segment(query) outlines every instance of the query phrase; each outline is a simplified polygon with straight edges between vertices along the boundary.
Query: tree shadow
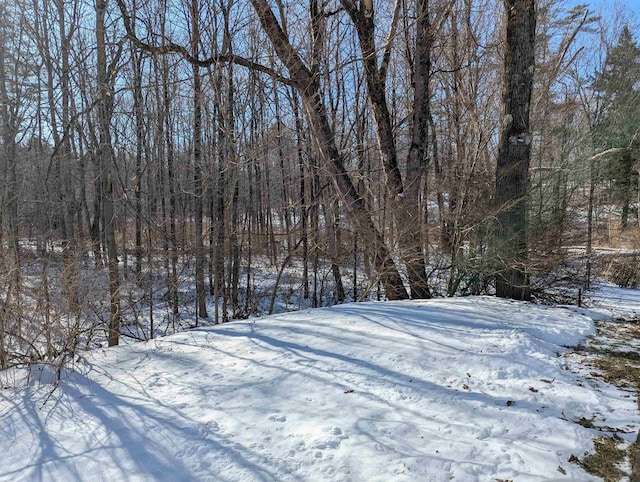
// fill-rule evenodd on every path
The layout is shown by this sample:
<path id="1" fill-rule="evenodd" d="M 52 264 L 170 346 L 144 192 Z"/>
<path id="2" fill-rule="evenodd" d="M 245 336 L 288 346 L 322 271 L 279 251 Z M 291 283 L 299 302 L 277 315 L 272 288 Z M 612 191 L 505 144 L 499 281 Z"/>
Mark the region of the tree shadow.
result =
<path id="1" fill-rule="evenodd" d="M 249 475 L 252 481 L 278 481 L 278 476 L 267 467 L 256 463 L 257 455 L 248 448 L 235 443 L 225 434 L 194 419 L 131 385 L 131 391 L 125 396 L 116 394 L 82 373 L 70 373 L 46 405 L 42 406 L 42 396 L 34 396 L 32 389 L 23 389 L 21 399 L 0 395 L 10 407 L 0 418 L 4 433 L 10 438 L 11 426 L 15 427 L 13 437 L 24 437 L 26 433 L 16 433 L 15 426 L 16 419 L 27 425 L 32 439 L 29 449 L 22 452 L 22 460 L 11 464 L 11 469 L 0 468 L 0 480 L 62 480 L 86 480 L 91 477 L 100 480 L 151 480 L 184 481 L 199 480 L 234 481 Z M 225 459 L 222 465 L 231 469 L 228 474 L 215 473 L 209 462 L 212 455 Z"/>

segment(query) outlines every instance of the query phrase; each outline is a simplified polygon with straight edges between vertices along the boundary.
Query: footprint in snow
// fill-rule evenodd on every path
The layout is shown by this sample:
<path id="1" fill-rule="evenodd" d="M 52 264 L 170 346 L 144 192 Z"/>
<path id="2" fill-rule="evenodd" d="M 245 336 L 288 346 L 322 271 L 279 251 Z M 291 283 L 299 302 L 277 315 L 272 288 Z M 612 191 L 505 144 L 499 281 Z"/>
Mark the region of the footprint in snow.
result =
<path id="1" fill-rule="evenodd" d="M 334 440 L 324 439 L 322 440 L 318 440 L 313 443 L 312 448 L 323 450 L 337 449 L 340 445 L 340 440 Z"/>
<path id="2" fill-rule="evenodd" d="M 205 422 L 205 426 L 207 426 L 209 431 L 214 432 L 218 432 L 221 430 L 219 425 L 215 420 L 212 420 Z"/>
<path id="3" fill-rule="evenodd" d="M 268 420 L 276 422 L 286 422 L 286 416 L 279 414 L 271 414 L 273 415 L 269 415 Z"/>

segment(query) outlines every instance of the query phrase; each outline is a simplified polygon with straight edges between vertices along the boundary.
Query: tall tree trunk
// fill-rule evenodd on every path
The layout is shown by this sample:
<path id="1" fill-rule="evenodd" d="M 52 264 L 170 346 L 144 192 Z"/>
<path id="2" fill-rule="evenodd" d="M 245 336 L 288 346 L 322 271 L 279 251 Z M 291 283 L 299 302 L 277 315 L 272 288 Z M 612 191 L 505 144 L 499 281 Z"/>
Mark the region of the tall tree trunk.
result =
<path id="1" fill-rule="evenodd" d="M 219 71 L 216 75 L 217 80 L 215 90 L 218 118 L 218 163 L 215 206 L 215 225 L 213 229 L 215 235 L 214 244 L 214 259 L 213 263 L 214 269 L 214 285 L 213 289 L 216 306 L 215 318 L 215 322 L 219 323 L 219 310 L 218 306 L 221 299 L 223 300 L 225 296 L 225 266 L 224 261 L 225 239 L 227 228 L 225 214 L 225 194 L 227 182 L 227 165 L 225 148 L 227 144 L 227 135 L 222 110 L 221 92 L 222 88 L 222 81 L 221 74 Z M 226 321 L 226 313 L 223 312 L 222 322 Z"/>
<path id="2" fill-rule="evenodd" d="M 337 187 L 345 201 L 346 207 L 356 228 L 362 233 L 363 238 L 369 241 L 376 269 L 384 285 L 386 296 L 390 299 L 406 299 L 407 295 L 403 282 L 381 234 L 372 221 L 370 208 L 366 202 L 357 192 L 344 166 L 344 160 L 337 147 L 333 131 L 330 126 L 320 87 L 318 76 L 313 74 L 303 63 L 297 52 L 293 49 L 266 0 L 251 0 L 257 15 L 278 56 L 288 69 L 294 86 L 301 94 L 319 151 L 327 163 Z"/>
<path id="3" fill-rule="evenodd" d="M 98 163 L 101 168 L 99 182 L 102 188 L 102 197 L 104 228 L 108 260 L 110 299 L 110 316 L 108 338 L 109 346 L 118 345 L 121 319 L 120 302 L 120 286 L 117 247 L 115 236 L 114 185 L 112 172 L 115 161 L 111 138 L 110 125 L 113 109 L 113 93 L 110 84 L 110 72 L 107 65 L 105 34 L 105 16 L 108 0 L 96 0 L 96 29 L 98 100 L 97 102 L 99 122 L 99 132 Z"/>
<path id="4" fill-rule="evenodd" d="M 65 296 L 68 301 L 70 311 L 75 312 L 79 309 L 78 290 L 78 279 L 76 250 L 77 246 L 73 219 L 77 204 L 73 184 L 74 177 L 70 168 L 71 164 L 71 158 L 73 154 L 69 140 L 71 129 L 71 120 L 70 109 L 71 105 L 70 76 L 70 61 L 71 39 L 75 26 L 73 22 L 67 26 L 64 4 L 61 0 L 57 3 L 58 19 L 58 25 L 61 43 L 62 66 L 60 88 L 62 107 L 62 120 L 63 136 L 61 140 L 62 144 L 60 152 L 64 166 L 67 170 L 66 175 L 63 174 L 60 185 L 62 214 L 66 235 L 64 242 L 64 272 L 63 279 Z"/>
<path id="5" fill-rule="evenodd" d="M 302 141 L 302 119 L 300 115 L 299 99 L 296 91 L 292 88 L 291 97 L 295 119 L 296 137 L 296 146 L 299 174 L 300 217 L 302 248 L 302 258 L 303 270 L 302 274 L 303 292 L 303 299 L 309 299 L 309 264 L 308 255 L 309 251 L 308 242 L 308 210 L 306 188 L 306 172 L 303 153 Z"/>
<path id="6" fill-rule="evenodd" d="M 17 143 L 16 138 L 18 125 L 17 114 L 18 106 L 14 104 L 14 100 L 10 99 L 8 85 L 9 85 L 8 70 L 6 63 L 7 56 L 5 34 L 4 29 L 0 28 L 0 87 L 0 112 L 2 127 L 1 131 L 4 162 L 3 170 L 4 180 L 4 190 L 1 194 L 2 198 L 2 204 L 0 204 L 0 242 L 7 235 L 9 242 L 9 255 L 12 277 L 12 290 L 18 290 L 20 285 L 20 267 L 18 221 L 18 193 L 17 170 Z M 4 13 L 4 6 L 0 4 L 0 14 Z M 5 248 L 0 245 L 0 250 Z"/>
<path id="7" fill-rule="evenodd" d="M 205 256 L 203 241 L 203 199 L 202 154 L 202 90 L 199 66 L 193 64 L 194 90 L 193 104 L 194 108 L 193 117 L 193 151 L 194 173 L 194 212 L 195 276 L 197 307 L 197 317 L 204 318 L 208 317 L 206 306 L 206 298 L 204 278 Z M 199 0 L 191 0 L 192 53 L 197 59 L 199 48 L 200 37 L 199 30 Z"/>
<path id="8" fill-rule="evenodd" d="M 230 299 L 234 316 L 237 316 L 238 310 L 238 305 L 240 269 L 240 248 L 238 240 L 239 220 L 239 162 L 236 150 L 236 142 L 234 129 L 235 123 L 234 113 L 235 105 L 235 90 L 233 64 L 230 64 L 228 68 L 227 91 L 228 95 L 227 104 L 228 145 L 227 149 L 230 163 L 230 175 L 231 179 L 230 192 L 230 234 L 229 238 L 231 263 L 230 274 Z M 225 35 L 229 35 L 228 29 Z"/>
<path id="9" fill-rule="evenodd" d="M 417 4 L 418 23 L 417 28 L 415 68 L 414 72 L 416 84 L 414 114 L 412 133 L 412 147 L 416 152 L 408 154 L 414 173 L 407 169 L 408 175 L 406 186 L 402 179 L 398 163 L 398 157 L 391 116 L 386 97 L 386 80 L 389 61 L 391 40 L 394 35 L 396 19 L 399 13 L 400 0 L 396 1 L 394 14 L 391 23 L 391 30 L 379 66 L 378 62 L 378 51 L 375 41 L 376 29 L 372 2 L 360 2 L 360 9 L 350 0 L 341 0 L 342 4 L 355 25 L 362 53 L 368 99 L 373 113 L 377 131 L 379 148 L 387 181 L 387 188 L 393 216 L 398 227 L 398 241 L 401 256 L 406 266 L 413 298 L 430 298 L 431 294 L 427 282 L 421 236 L 422 219 L 419 199 L 423 166 L 426 160 L 427 126 L 426 122 L 429 112 L 429 94 L 428 83 L 430 64 L 431 37 L 428 1 L 419 0 Z"/>
<path id="10" fill-rule="evenodd" d="M 415 56 L 414 61 L 414 102 L 412 122 L 410 131 L 411 142 L 407 158 L 407 170 L 405 188 L 405 201 L 408 207 L 404 229 L 407 235 L 412 241 L 407 243 L 405 255 L 412 297 L 418 299 L 431 298 L 426 276 L 425 259 L 422 240 L 422 230 L 423 222 L 421 199 L 421 190 L 428 160 L 430 105 L 430 89 L 429 82 L 431 66 L 431 59 L 432 37 L 429 13 L 429 0 L 416 0 L 417 24 Z"/>
<path id="11" fill-rule="evenodd" d="M 280 113 L 280 103 L 277 86 L 274 80 L 274 103 L 276 127 L 276 140 L 281 181 L 280 190 L 281 191 L 282 203 L 281 217 L 284 221 L 285 235 L 287 246 L 287 254 L 291 251 L 292 244 L 291 235 L 290 203 L 288 191 L 288 187 L 290 183 L 290 177 L 285 166 L 285 155 L 282 142 L 282 138 L 284 131 Z"/>
<path id="12" fill-rule="evenodd" d="M 169 194 L 169 233 L 171 256 L 171 270 L 169 286 L 172 311 L 176 317 L 179 313 L 179 291 L 177 270 L 178 260 L 178 250 L 176 221 L 177 211 L 175 161 L 175 157 L 173 135 L 173 123 L 170 115 L 171 109 L 171 99 L 169 91 L 169 64 L 165 56 L 162 63 L 162 94 L 163 98 L 162 115 L 163 122 L 159 123 L 159 127 L 164 133 L 164 141 L 166 145 L 167 179 Z"/>
<path id="13" fill-rule="evenodd" d="M 2 149 L 0 153 L 0 158 L 3 162 L 2 168 L 4 185 L 0 197 L 0 253 L 5 251 L 4 241 L 5 234 L 9 236 L 10 244 L 14 245 L 15 220 L 9 207 L 11 197 L 14 195 L 12 183 L 10 181 L 9 173 L 12 169 L 11 164 L 15 162 L 15 154 L 12 149 L 15 139 L 11 132 L 10 110 L 7 83 L 7 76 L 5 58 L 7 54 L 6 49 L 5 29 L 0 27 L 0 112 L 2 123 L 2 129 L 0 133 L 2 137 Z M 6 341 L 8 311 L 7 306 L 11 292 L 9 288 L 0 302 L 0 370 L 7 368 L 8 359 Z M 5 5 L 0 3 L 0 14 L 5 18 Z M 10 262 L 4 266 L 11 266 Z M 0 261 L 4 261 L 1 257 Z"/>
<path id="14" fill-rule="evenodd" d="M 504 63 L 505 67 L 502 105 L 503 109 L 496 174 L 496 202 L 498 210 L 496 236 L 499 269 L 496 279 L 496 295 L 500 297 L 524 300 L 530 300 L 529 278 L 525 266 L 527 258 L 526 221 L 526 197 L 529 180 L 528 176 L 532 137 L 529 127 L 529 119 L 535 60 L 534 52 L 536 17 L 534 0 L 504 0 L 506 11 L 507 26 Z"/>
<path id="15" fill-rule="evenodd" d="M 135 183 L 135 245 L 136 265 L 135 269 L 136 277 L 136 281 L 139 285 L 142 281 L 142 262 L 143 258 L 142 237 L 142 164 L 144 136 L 144 122 L 143 118 L 144 112 L 142 86 L 142 54 L 135 51 L 135 47 L 132 46 L 134 82 L 133 90 L 135 119 L 136 142 Z"/>

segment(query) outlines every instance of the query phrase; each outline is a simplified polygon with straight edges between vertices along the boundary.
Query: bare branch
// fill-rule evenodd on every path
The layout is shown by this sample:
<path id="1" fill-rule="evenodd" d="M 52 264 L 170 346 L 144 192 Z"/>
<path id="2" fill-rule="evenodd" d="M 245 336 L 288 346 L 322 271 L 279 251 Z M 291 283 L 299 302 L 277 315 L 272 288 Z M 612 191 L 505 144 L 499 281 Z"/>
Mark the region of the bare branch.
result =
<path id="1" fill-rule="evenodd" d="M 240 56 L 233 54 L 224 54 L 216 53 L 207 58 L 202 59 L 193 55 L 183 46 L 171 42 L 161 45 L 152 45 L 138 38 L 132 25 L 131 17 L 127 10 L 124 0 L 116 0 L 120 10 L 128 37 L 136 47 L 153 55 L 159 55 L 178 54 L 193 65 L 201 67 L 208 67 L 220 63 L 233 63 L 255 71 L 261 72 L 286 85 L 293 86 L 294 84 L 292 80 L 283 76 L 274 70 L 268 67 Z"/>
<path id="2" fill-rule="evenodd" d="M 612 155 L 620 153 L 627 151 L 628 148 L 611 148 L 600 152 L 594 155 L 587 159 L 587 161 L 594 161 L 611 156 Z"/>
<path id="3" fill-rule="evenodd" d="M 563 42 L 562 47 L 562 51 L 555 66 L 553 70 L 553 74 L 552 78 L 556 76 L 560 70 L 571 45 L 572 45 L 577 35 L 586 23 L 588 19 L 589 11 L 585 9 L 585 12 L 580 22 L 572 32 Z M 577 56 L 582 49 L 582 46 L 572 57 L 566 65 L 569 66 Z"/>
<path id="4" fill-rule="evenodd" d="M 392 44 L 393 39 L 395 36 L 397 25 L 400 14 L 401 0 L 396 0 L 393 14 L 391 23 L 385 44 L 382 61 L 381 65 L 379 69 L 381 78 L 386 79 L 389 64 L 391 56 Z"/>

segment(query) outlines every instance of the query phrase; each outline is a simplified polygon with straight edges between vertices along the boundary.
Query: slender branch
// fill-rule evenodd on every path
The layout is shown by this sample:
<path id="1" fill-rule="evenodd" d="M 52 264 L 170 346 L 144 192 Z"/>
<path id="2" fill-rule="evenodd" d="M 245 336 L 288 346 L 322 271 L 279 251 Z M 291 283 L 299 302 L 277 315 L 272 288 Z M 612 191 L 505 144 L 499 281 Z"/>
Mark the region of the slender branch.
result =
<path id="1" fill-rule="evenodd" d="M 132 41 L 135 46 L 142 50 L 154 55 L 159 55 L 178 54 L 193 65 L 201 67 L 208 67 L 220 63 L 233 63 L 240 66 L 263 73 L 280 82 L 286 85 L 293 86 L 294 82 L 290 79 L 281 75 L 273 69 L 235 54 L 224 54 L 216 53 L 207 58 L 202 59 L 190 53 L 188 49 L 181 45 L 171 42 L 161 45 L 152 45 L 138 38 L 132 25 L 131 17 L 127 10 L 124 0 L 116 0 L 121 13 L 128 38 Z"/>
<path id="2" fill-rule="evenodd" d="M 395 36 L 396 29 L 398 21 L 400 14 L 401 0 L 396 0 L 393 14 L 388 34 L 385 43 L 381 65 L 379 69 L 380 75 L 382 79 L 386 79 L 387 73 L 392 51 L 392 42 Z"/>
<path id="3" fill-rule="evenodd" d="M 608 156 L 611 155 L 616 154 L 627 151 L 629 149 L 627 148 L 611 148 L 600 152 L 594 155 L 587 159 L 587 161 L 595 161 Z"/>
<path id="4" fill-rule="evenodd" d="M 298 89 L 308 84 L 312 76 L 311 72 L 291 45 L 281 26 L 272 11 L 268 3 L 264 0 L 250 0 L 264 29 L 267 33 L 278 56 L 282 62 L 287 68 L 293 79 L 288 79 L 287 84 Z"/>
<path id="5" fill-rule="evenodd" d="M 587 23 L 589 12 L 587 9 L 579 23 L 572 32 L 563 42 L 562 46 L 562 51 L 553 70 L 553 77 L 557 76 L 557 75 L 561 68 L 571 45 L 572 45 L 577 35 L 585 24 Z M 582 46 L 572 57 L 566 65 L 569 66 L 583 48 Z"/>

